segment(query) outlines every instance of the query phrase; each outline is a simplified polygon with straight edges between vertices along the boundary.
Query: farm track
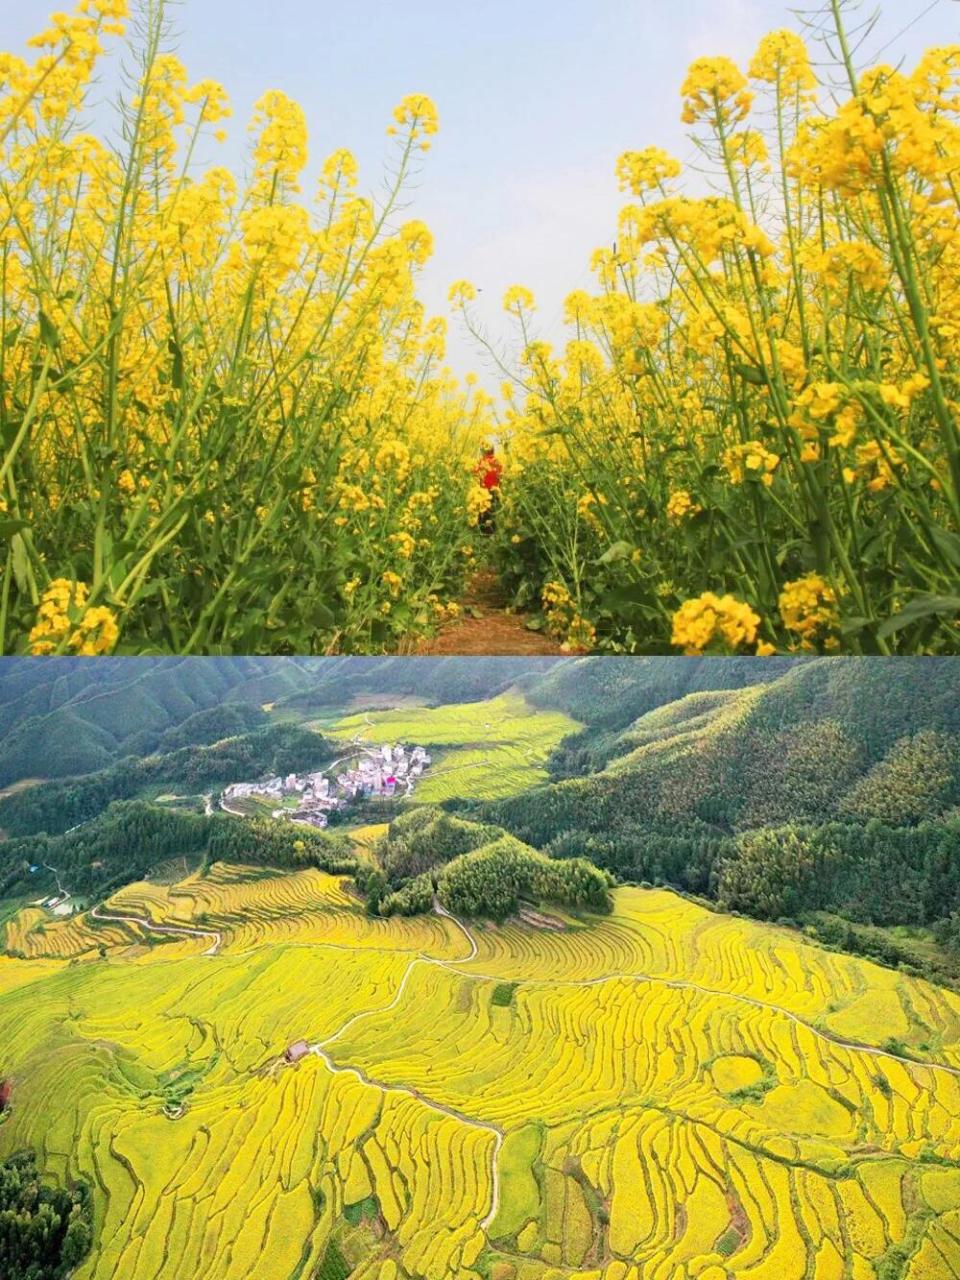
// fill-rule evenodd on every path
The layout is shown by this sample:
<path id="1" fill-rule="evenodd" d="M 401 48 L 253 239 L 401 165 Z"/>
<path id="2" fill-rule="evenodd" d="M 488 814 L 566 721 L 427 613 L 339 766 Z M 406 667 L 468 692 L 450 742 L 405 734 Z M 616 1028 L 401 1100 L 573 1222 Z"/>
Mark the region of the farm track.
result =
<path id="1" fill-rule="evenodd" d="M 135 924 L 147 931 L 165 936 L 176 935 L 213 939 L 212 945 L 203 954 L 209 957 L 219 954 L 223 939 L 222 932 L 214 930 L 197 930 L 187 926 L 167 924 L 153 921 L 145 917 L 101 913 L 99 907 L 94 907 L 90 913 L 91 917 L 104 922 Z"/>
<path id="2" fill-rule="evenodd" d="M 438 635 L 423 642 L 414 652 L 421 656 L 466 656 L 501 655 L 560 656 L 564 653 L 559 642 L 544 634 L 527 629 L 525 615 L 507 612 L 503 589 L 492 571 L 479 571 L 471 581 L 461 607 L 463 611 L 458 619 L 442 627 Z"/>
<path id="3" fill-rule="evenodd" d="M 491 1208 L 478 1225 L 485 1231 L 495 1219 L 499 1211 L 501 1197 L 500 1186 L 500 1155 L 505 1135 L 501 1128 L 491 1123 L 479 1120 L 429 1097 L 413 1086 L 380 1082 L 369 1077 L 357 1066 L 338 1066 L 327 1051 L 327 1047 L 342 1036 L 353 1026 L 365 1018 L 389 1013 L 400 1003 L 414 969 L 423 962 L 446 968 L 457 962 L 443 961 L 421 955 L 412 958 L 390 1003 L 381 1009 L 365 1010 L 351 1016 L 340 1028 L 325 1039 L 310 1046 L 310 1052 L 321 1058 L 332 1073 L 352 1075 L 362 1083 L 386 1091 L 401 1093 L 414 1098 L 426 1107 L 466 1125 L 494 1135 L 491 1172 Z M 476 942 L 466 925 L 448 911 L 435 899 L 435 910 L 437 914 L 452 921 L 464 934 L 471 946 L 471 953 L 467 960 L 473 960 L 478 953 Z"/>
<path id="4" fill-rule="evenodd" d="M 597 987 L 612 981 L 627 981 L 657 985 L 676 990 L 689 990 L 708 997 L 739 1002 L 783 1017 L 826 1043 L 850 1052 L 888 1059 L 909 1067 L 944 1073 L 960 1079 L 960 1068 L 932 1060 L 906 1056 L 860 1041 L 848 1040 L 819 1028 L 812 1022 L 778 1004 L 740 993 L 709 987 L 682 979 L 673 979 L 654 974 L 623 971 L 614 971 L 589 979 L 559 978 L 526 978 L 518 980 L 525 986 L 577 988 L 581 989 Z M 449 920 L 463 933 L 471 948 L 469 956 L 453 960 L 438 958 L 421 954 L 412 958 L 396 994 L 388 1006 L 378 1009 L 364 1010 L 354 1015 L 320 1045 L 326 1045 L 341 1037 L 356 1022 L 371 1016 L 388 1013 L 400 1002 L 412 969 L 422 963 L 449 970 L 463 977 L 482 981 L 501 982 L 504 975 L 465 970 L 459 967 L 472 962 L 480 954 L 475 939 L 466 925 L 436 902 L 434 913 Z M 218 930 L 199 930 L 136 916 L 104 914 L 95 906 L 89 914 L 105 922 L 135 924 L 152 932 L 214 939 L 213 945 L 203 953 L 206 957 L 220 955 L 224 934 Z M 344 943 L 319 941 L 315 942 L 280 942 L 283 947 L 323 948 L 351 952 L 355 949 Z M 232 954 L 236 958 L 262 950 L 262 943 Z M 371 946 L 370 950 L 391 950 Z"/>

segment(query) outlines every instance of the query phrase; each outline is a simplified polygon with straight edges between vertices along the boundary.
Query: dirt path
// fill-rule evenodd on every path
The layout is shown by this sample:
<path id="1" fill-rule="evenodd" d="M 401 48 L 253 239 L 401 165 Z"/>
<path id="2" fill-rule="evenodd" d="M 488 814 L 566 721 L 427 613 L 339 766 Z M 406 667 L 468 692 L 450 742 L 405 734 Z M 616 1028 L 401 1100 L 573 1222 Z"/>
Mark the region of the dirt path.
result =
<path id="1" fill-rule="evenodd" d="M 99 906 L 95 906 L 89 914 L 94 918 L 101 921 L 131 924 L 135 924 L 147 931 L 164 936 L 186 936 L 213 940 L 211 946 L 202 954 L 213 957 L 219 953 L 222 942 L 222 933 L 214 930 L 199 930 L 191 927 L 152 921 L 144 917 L 130 915 L 108 914 L 100 910 Z"/>
<path id="2" fill-rule="evenodd" d="M 456 655 L 470 656 L 491 655 L 562 655 L 561 643 L 544 634 L 526 628 L 526 615 L 507 612 L 507 603 L 500 583 L 491 569 L 477 571 L 468 585 L 467 593 L 462 603 L 463 612 L 459 618 L 445 625 L 438 635 L 423 642 L 416 650 L 416 654 L 441 656 Z"/>

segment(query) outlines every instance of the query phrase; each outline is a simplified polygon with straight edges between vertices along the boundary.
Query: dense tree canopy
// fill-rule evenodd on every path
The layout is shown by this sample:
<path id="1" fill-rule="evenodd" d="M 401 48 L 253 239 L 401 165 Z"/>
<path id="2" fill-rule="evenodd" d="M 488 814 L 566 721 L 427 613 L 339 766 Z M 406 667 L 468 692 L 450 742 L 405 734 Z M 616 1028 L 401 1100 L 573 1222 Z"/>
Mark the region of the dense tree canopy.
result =
<path id="1" fill-rule="evenodd" d="M 42 1179 L 32 1151 L 12 1156 L 0 1165 L 0 1276 L 8 1280 L 62 1280 L 73 1272 L 89 1251 L 92 1239 L 92 1215 L 90 1191 L 84 1182 L 65 1188 L 51 1186 Z"/>
<path id="2" fill-rule="evenodd" d="M 39 879 L 49 882 L 51 866 L 73 893 L 102 897 L 123 884 L 142 878 L 156 865 L 172 857 L 286 867 L 311 865 L 335 873 L 351 873 L 357 868 L 350 841 L 344 836 L 317 831 L 304 825 L 267 819 L 247 821 L 222 814 L 203 815 L 180 812 L 141 801 L 114 802 L 104 813 L 75 831 L 58 836 L 42 835 L 0 843 L 0 894 L 22 893 Z M 40 869 L 36 876 L 28 870 L 33 865 Z"/>

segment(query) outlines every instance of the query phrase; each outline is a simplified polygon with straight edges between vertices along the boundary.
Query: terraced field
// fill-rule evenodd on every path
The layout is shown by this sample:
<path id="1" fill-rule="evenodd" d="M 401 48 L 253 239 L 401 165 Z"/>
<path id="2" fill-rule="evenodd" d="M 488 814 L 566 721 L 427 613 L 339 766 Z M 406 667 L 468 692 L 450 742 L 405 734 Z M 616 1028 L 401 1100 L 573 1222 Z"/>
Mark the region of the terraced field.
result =
<path id="1" fill-rule="evenodd" d="M 434 747 L 434 763 L 416 790 L 418 802 L 435 803 L 453 797 L 494 799 L 519 793 L 546 779 L 545 762 L 559 742 L 582 726 L 561 712 L 534 708 L 519 694 L 507 693 L 485 702 L 447 705 L 432 709 L 417 708 L 355 713 L 338 721 L 328 732 L 333 736 L 355 738 L 378 744 L 401 741 Z"/>
<path id="2" fill-rule="evenodd" d="M 7 921 L 4 932 L 4 949 L 31 958 L 42 957 L 71 958 L 97 951 L 101 945 L 116 946 L 134 942 L 139 937 L 139 929 L 97 921 L 89 916 L 52 919 L 47 911 L 35 906 L 23 908 Z"/>
<path id="3" fill-rule="evenodd" d="M 371 920 L 338 880 L 314 871 L 264 876 L 262 870 L 216 867 L 174 885 L 131 885 L 102 908 L 122 933 L 97 951 L 63 959 L 0 960 L 0 1039 L 14 1088 L 13 1110 L 0 1128 L 0 1155 L 35 1145 L 48 1169 L 88 1176 L 95 1188 L 97 1242 L 82 1280 L 244 1280 L 248 1277 L 458 1280 L 946 1280 L 960 1275 L 960 997 L 916 979 L 809 946 L 795 933 L 710 913 L 665 891 L 617 890 L 611 917 L 566 920 L 563 930 L 468 925 L 444 915 L 410 920 Z M 310 1049 L 295 1065 L 284 1061 L 284 1049 L 301 1038 Z M 162 927 L 197 930 L 157 945 Z"/>

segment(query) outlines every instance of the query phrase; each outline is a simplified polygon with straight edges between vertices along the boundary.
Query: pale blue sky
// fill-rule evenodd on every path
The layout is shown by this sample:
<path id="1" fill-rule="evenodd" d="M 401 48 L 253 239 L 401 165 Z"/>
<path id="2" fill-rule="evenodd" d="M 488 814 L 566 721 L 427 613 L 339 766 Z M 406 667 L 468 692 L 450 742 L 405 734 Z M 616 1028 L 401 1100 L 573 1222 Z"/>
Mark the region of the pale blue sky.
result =
<path id="1" fill-rule="evenodd" d="M 446 292 L 451 281 L 465 276 L 482 288 L 481 311 L 492 332 L 505 332 L 499 298 L 510 283 L 526 283 L 539 297 L 543 337 L 559 341 L 561 301 L 570 290 L 590 284 L 587 262 L 592 249 L 612 239 L 621 199 L 612 170 L 620 152 L 657 143 L 683 158 L 691 152 L 680 117 L 679 87 L 689 61 L 702 54 L 726 54 L 745 62 L 766 30 L 798 24 L 790 4 L 775 0 L 377 0 L 181 0 L 171 7 L 180 33 L 179 51 L 193 77 L 215 77 L 228 87 L 235 111 L 230 142 L 216 156 L 243 165 L 246 125 L 254 100 L 267 88 L 281 88 L 304 105 L 311 128 L 311 173 L 322 157 L 340 145 L 353 149 L 362 162 L 364 187 L 376 188 L 388 145 L 384 133 L 393 105 L 408 92 L 425 92 L 439 104 L 442 130 L 411 197 L 410 215 L 423 218 L 435 233 L 436 251 L 421 292 L 431 310 L 447 314 Z M 870 56 L 915 19 L 921 19 L 882 54 L 882 60 L 913 59 L 928 44 L 960 41 L 959 0 L 926 0 L 885 0 L 886 15 L 863 51 Z M 66 0 L 1 0 L 0 47 L 18 51 L 54 7 L 70 7 Z M 451 328 L 449 360 L 458 373 L 483 364 L 455 324 Z"/>

